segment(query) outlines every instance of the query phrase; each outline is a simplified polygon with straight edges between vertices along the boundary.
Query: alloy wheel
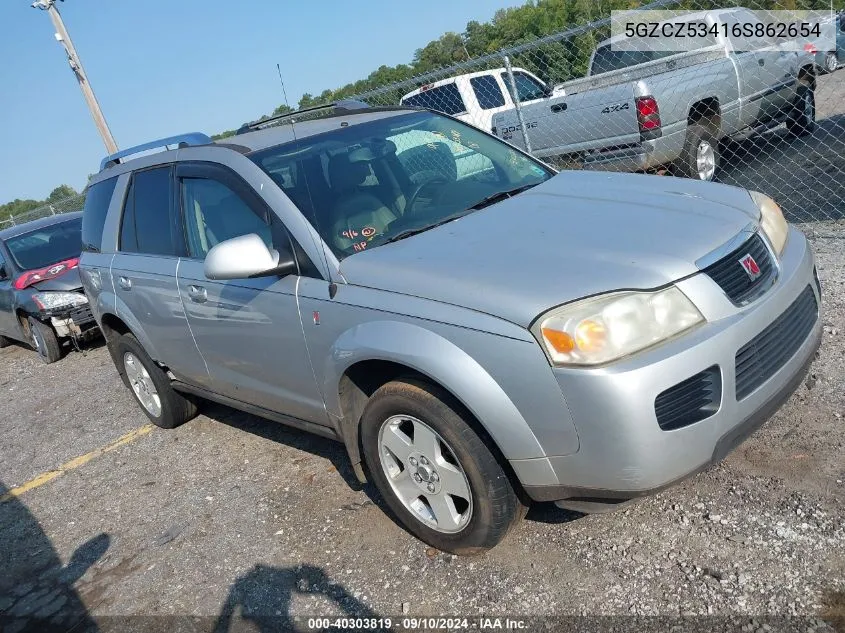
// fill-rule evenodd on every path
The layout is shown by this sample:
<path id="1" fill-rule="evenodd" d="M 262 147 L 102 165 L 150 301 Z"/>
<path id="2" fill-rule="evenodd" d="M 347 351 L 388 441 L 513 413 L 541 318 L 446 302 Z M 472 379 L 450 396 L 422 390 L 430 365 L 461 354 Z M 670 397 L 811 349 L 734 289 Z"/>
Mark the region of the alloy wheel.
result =
<path id="1" fill-rule="evenodd" d="M 159 395 L 150 375 L 147 370 L 138 358 L 130 352 L 124 353 L 124 366 L 129 383 L 139 402 L 150 415 L 157 417 L 161 415 L 161 400 Z"/>
<path id="2" fill-rule="evenodd" d="M 710 142 L 706 140 L 701 140 L 698 145 L 696 152 L 696 168 L 699 179 L 705 181 L 711 181 L 714 177 L 716 166 L 716 153 L 714 148 Z"/>
<path id="3" fill-rule="evenodd" d="M 393 415 L 381 425 L 378 439 L 379 457 L 383 471 L 393 492 L 411 514 L 430 528 L 442 533 L 455 533 L 464 529 L 471 519 L 473 508 L 471 491 L 468 479 L 454 452 L 445 440 L 431 427 L 417 418 L 407 415 Z"/>

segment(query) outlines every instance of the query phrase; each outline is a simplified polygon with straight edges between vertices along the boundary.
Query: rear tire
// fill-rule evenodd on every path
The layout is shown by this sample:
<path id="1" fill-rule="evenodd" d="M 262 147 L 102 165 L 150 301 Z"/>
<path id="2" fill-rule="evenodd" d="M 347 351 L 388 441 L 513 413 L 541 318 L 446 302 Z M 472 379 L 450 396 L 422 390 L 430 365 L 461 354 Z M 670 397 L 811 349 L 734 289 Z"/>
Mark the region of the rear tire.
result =
<path id="1" fill-rule="evenodd" d="M 814 94 L 813 90 L 809 86 L 803 85 L 799 87 L 796 101 L 791 110 L 786 121 L 786 127 L 788 132 L 794 136 L 805 136 L 812 133 L 816 124 L 815 120 L 816 114 Z"/>
<path id="2" fill-rule="evenodd" d="M 28 317 L 28 321 L 31 339 L 31 344 L 41 359 L 46 364 L 51 364 L 61 359 L 62 353 L 60 344 L 55 332 L 52 327 L 32 317 Z"/>
<path id="3" fill-rule="evenodd" d="M 678 176 L 705 181 L 712 181 L 719 167 L 720 159 L 718 140 L 709 126 L 699 123 L 693 123 L 688 126 L 684 145 L 681 154 L 675 163 L 673 170 Z"/>
<path id="4" fill-rule="evenodd" d="M 829 52 L 825 55 L 824 62 L 824 69 L 826 73 L 831 73 L 837 70 L 839 65 L 837 55 L 835 52 Z"/>
<path id="5" fill-rule="evenodd" d="M 422 381 L 408 378 L 386 383 L 372 395 L 363 413 L 360 428 L 363 453 L 371 477 L 389 508 L 407 530 L 424 542 L 440 550 L 457 554 L 477 554 L 490 549 L 500 542 L 525 514 L 525 509 L 502 466 L 492 451 L 471 426 L 469 413 L 445 390 Z"/>
<path id="6" fill-rule="evenodd" d="M 115 352 L 113 356 L 118 368 L 121 377 L 130 389 L 141 408 L 154 425 L 171 430 L 196 416 L 197 408 L 195 403 L 173 389 L 169 377 L 150 357 L 145 351 L 134 335 L 128 333 L 120 336 L 114 344 Z"/>

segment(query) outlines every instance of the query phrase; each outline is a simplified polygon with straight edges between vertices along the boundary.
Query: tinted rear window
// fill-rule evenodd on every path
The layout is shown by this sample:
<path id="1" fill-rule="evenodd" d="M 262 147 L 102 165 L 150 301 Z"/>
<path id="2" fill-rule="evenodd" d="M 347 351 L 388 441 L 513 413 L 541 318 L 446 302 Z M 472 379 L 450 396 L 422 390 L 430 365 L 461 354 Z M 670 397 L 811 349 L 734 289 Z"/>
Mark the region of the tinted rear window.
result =
<path id="1" fill-rule="evenodd" d="M 101 248 L 103 229 L 110 202 L 117 182 L 117 176 L 100 182 L 89 187 L 87 193 L 83 210 L 82 229 L 82 249 L 91 252 L 99 252 Z"/>
<path id="2" fill-rule="evenodd" d="M 173 213 L 171 168 L 167 167 L 147 170 L 134 174 L 127 197 L 121 229 L 120 251 L 157 255 L 179 255 L 174 236 L 176 220 Z"/>
<path id="3" fill-rule="evenodd" d="M 470 78 L 470 83 L 481 108 L 485 110 L 505 105 L 504 97 L 496 80 L 493 76 L 487 75 Z"/>
<path id="4" fill-rule="evenodd" d="M 466 107 L 456 85 L 453 82 L 445 85 L 423 91 L 416 95 L 403 99 L 402 104 L 434 110 L 450 115 L 466 112 Z"/>

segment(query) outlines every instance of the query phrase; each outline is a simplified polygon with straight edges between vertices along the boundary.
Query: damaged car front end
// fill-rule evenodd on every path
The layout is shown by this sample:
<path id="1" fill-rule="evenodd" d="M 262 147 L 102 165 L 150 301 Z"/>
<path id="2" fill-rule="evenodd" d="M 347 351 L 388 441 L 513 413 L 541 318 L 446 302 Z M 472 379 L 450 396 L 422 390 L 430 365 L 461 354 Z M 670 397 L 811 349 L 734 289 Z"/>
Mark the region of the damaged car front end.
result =
<path id="1" fill-rule="evenodd" d="M 81 221 L 77 212 L 33 222 L 0 232 L 0 338 L 4 344 L 13 339 L 31 345 L 46 363 L 54 362 L 61 357 L 64 347 L 69 346 L 81 352 L 81 345 L 97 335 L 99 331 L 83 290 L 78 267 L 81 244 Z"/>

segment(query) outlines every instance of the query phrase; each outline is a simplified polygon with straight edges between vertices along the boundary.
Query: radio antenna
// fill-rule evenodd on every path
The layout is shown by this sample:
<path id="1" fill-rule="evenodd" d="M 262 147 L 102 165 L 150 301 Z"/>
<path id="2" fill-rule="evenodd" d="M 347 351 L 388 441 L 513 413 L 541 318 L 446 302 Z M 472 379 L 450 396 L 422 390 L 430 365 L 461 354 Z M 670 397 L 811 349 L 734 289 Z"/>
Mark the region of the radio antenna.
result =
<path id="1" fill-rule="evenodd" d="M 313 214 L 314 227 L 322 239 L 322 233 L 320 229 L 316 206 L 313 198 L 311 194 L 307 171 L 302 169 L 302 176 L 304 179 L 306 190 Z M 328 272 L 330 276 L 329 283 L 329 290 L 330 298 L 333 298 L 337 290 L 337 286 L 332 278 L 333 276 L 325 251 L 325 247 L 315 241 L 314 245 L 322 254 Z M 289 111 L 293 111 L 289 104 L 279 62 L 277 65 L 277 69 L 283 95 L 285 105 Z M 290 124 L 294 142 L 298 141 L 295 129 L 295 117 L 290 117 L 288 120 Z M 312 234 L 312 242 L 314 239 Z"/>

